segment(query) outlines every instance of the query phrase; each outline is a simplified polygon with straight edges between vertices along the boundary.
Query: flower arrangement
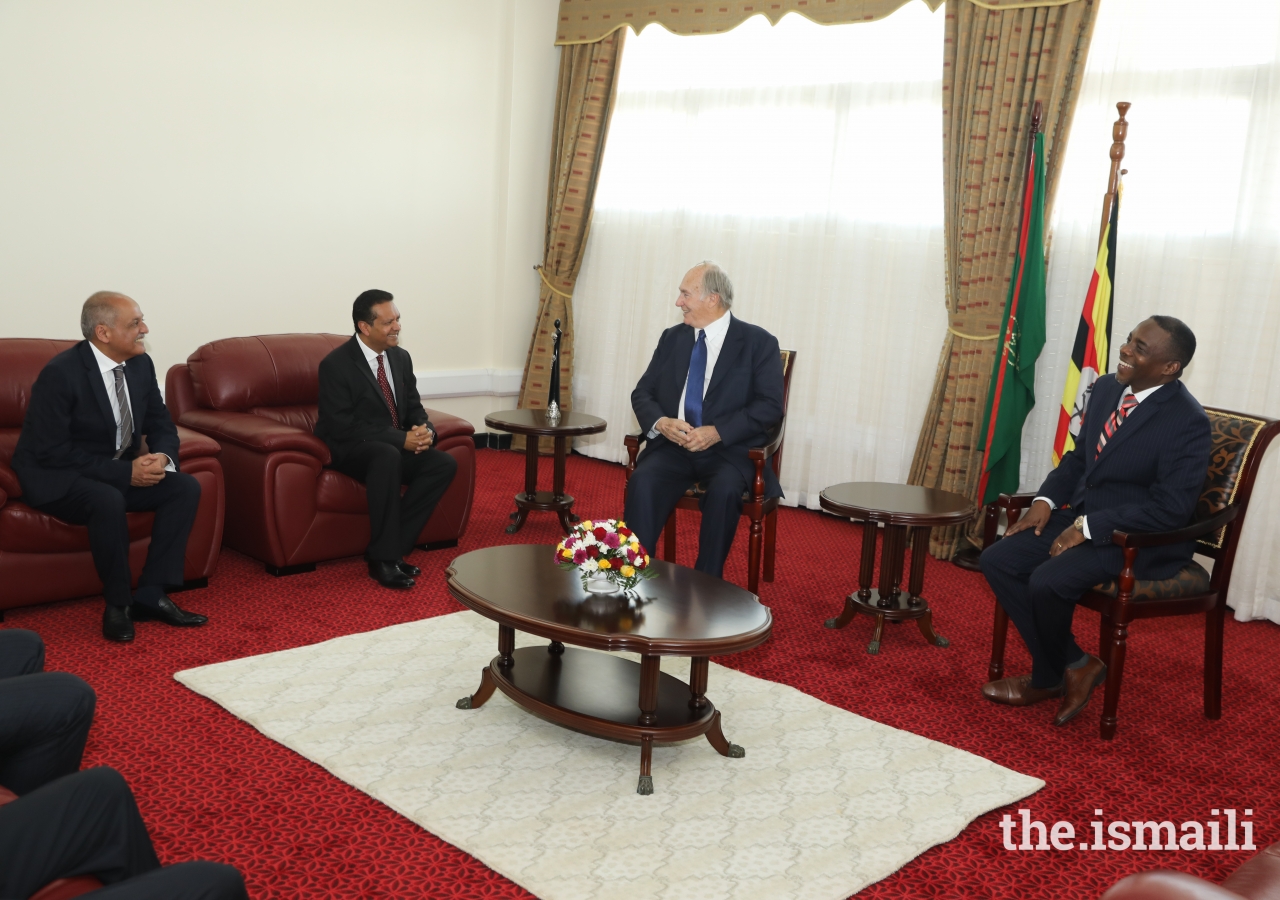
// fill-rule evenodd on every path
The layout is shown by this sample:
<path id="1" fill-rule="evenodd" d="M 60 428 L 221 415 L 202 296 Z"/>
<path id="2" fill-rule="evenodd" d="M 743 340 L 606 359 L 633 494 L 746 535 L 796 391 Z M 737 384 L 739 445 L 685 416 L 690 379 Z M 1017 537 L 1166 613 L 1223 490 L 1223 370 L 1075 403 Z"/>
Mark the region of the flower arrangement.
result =
<path id="1" fill-rule="evenodd" d="M 584 589 L 593 590 L 588 581 L 598 584 L 605 579 L 611 586 L 610 591 L 633 589 L 642 579 L 654 577 L 657 573 L 649 567 L 650 557 L 624 521 L 611 519 L 600 521 L 583 520 L 556 546 L 555 555 L 556 561 L 563 570 L 576 569 L 581 574 Z"/>

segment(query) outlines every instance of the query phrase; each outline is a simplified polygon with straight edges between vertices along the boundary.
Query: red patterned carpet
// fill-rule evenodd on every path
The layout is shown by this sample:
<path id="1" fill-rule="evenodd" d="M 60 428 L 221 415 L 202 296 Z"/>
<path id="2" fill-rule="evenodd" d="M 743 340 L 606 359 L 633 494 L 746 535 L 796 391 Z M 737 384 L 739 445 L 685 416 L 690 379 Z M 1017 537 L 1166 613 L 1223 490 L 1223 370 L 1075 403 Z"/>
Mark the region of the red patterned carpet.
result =
<path id="1" fill-rule="evenodd" d="M 443 570 L 456 553 L 504 542 L 552 543 L 559 537 L 553 515 L 537 513 L 516 537 L 502 531 L 522 476 L 522 455 L 481 450 L 475 510 L 461 548 L 413 556 L 425 574 L 407 595 L 381 589 L 368 579 L 358 558 L 323 564 L 313 573 L 276 580 L 250 559 L 225 551 L 209 589 L 181 595 L 182 604 L 209 615 L 211 624 L 194 633 L 143 622 L 132 646 L 110 645 L 99 636 L 101 601 L 95 598 L 11 611 L 5 625 L 38 630 L 48 643 L 48 665 L 84 676 L 99 694 L 98 717 L 90 738 L 85 764 L 110 764 L 132 783 L 162 859 L 170 862 L 199 857 L 232 863 L 244 872 L 253 897 L 529 897 L 525 890 L 267 738 L 171 679 L 181 669 L 277 650 L 458 610 L 445 588 Z M 1142 621 L 1132 632 L 1117 740 L 1103 743 L 1096 735 L 1101 696 L 1076 721 L 1059 730 L 1050 725 L 1054 704 L 1018 710 L 987 704 L 977 692 L 986 670 L 992 599 L 981 576 L 929 559 L 925 587 L 950 648 L 926 646 L 914 625 L 889 626 L 880 656 L 866 655 L 872 621 L 863 617 L 839 632 L 821 627 L 854 586 L 860 529 L 828 515 L 784 508 L 780 513 L 778 579 L 761 590 L 775 617 L 774 639 L 754 651 L 718 661 L 760 677 L 783 682 L 847 710 L 975 753 L 1048 782 L 1046 788 L 1023 803 L 1040 822 L 1070 821 L 1083 840 L 1097 808 L 1109 820 L 1209 820 L 1213 808 L 1252 809 L 1256 845 L 1279 841 L 1280 761 L 1276 725 L 1280 712 L 1274 662 L 1280 654 L 1280 627 L 1267 623 L 1227 623 L 1224 718 L 1212 723 L 1201 715 L 1202 619 Z M 1001 841 L 1001 810 L 981 817 L 952 842 L 933 849 L 858 897 L 1093 898 L 1124 874 L 1161 865 L 1219 880 L 1251 854 L 1247 852 L 1006 851 Z M 602 517 L 621 513 L 622 468 L 574 456 L 567 477 L 581 515 Z M 726 577 L 745 585 L 744 532 L 740 532 Z M 1076 631 L 1087 650 L 1095 647 L 1097 616 L 1082 609 Z M 683 562 L 692 561 L 697 516 L 682 520 Z M 1026 657 L 1018 639 L 1011 636 L 1010 671 L 1025 671 Z M 550 483 L 550 463 L 544 459 L 543 482 Z"/>

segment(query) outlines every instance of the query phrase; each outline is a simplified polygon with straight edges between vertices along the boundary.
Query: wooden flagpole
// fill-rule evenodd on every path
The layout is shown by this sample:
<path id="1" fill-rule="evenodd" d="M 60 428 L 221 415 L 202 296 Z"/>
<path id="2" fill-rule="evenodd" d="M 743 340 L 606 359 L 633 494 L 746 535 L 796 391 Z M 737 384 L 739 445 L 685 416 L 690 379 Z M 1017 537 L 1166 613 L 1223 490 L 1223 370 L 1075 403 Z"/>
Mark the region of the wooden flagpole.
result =
<path id="1" fill-rule="evenodd" d="M 1127 137 L 1128 122 L 1125 117 L 1131 106 L 1131 102 L 1121 101 L 1116 104 L 1119 116 L 1112 128 L 1113 143 L 1110 150 L 1111 164 L 1107 187 L 1102 208 L 1101 222 L 1099 232 L 1098 248 L 1100 252 L 1110 219 L 1112 208 L 1117 196 L 1121 176 L 1128 172 L 1119 168 L 1125 155 L 1125 141 Z"/>

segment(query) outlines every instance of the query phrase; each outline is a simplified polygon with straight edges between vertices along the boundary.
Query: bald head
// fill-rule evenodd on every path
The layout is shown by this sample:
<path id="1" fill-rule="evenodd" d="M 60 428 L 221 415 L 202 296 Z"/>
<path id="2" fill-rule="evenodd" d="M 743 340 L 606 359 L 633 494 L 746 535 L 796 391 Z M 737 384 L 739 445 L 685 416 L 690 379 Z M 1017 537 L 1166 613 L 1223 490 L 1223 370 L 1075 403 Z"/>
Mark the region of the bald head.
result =
<path id="1" fill-rule="evenodd" d="M 145 353 L 144 336 L 148 333 L 140 307 L 132 298 L 118 292 L 100 291 L 90 296 L 83 304 L 81 318 L 81 330 L 84 337 L 91 342 L 107 357 L 117 362 L 123 362 L 129 358 Z"/>

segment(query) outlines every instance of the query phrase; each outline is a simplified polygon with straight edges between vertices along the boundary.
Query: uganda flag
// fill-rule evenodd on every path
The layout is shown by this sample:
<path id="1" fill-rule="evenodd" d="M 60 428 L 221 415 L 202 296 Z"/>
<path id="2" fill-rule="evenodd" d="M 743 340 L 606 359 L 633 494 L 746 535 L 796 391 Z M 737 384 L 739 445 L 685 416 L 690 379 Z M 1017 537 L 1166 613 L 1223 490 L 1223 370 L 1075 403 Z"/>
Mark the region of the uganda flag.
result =
<path id="1" fill-rule="evenodd" d="M 1111 206 L 1110 217 L 1101 242 L 1094 270 L 1085 300 L 1065 384 L 1053 452 L 1053 460 L 1055 467 L 1074 447 L 1093 386 L 1099 376 L 1107 372 L 1112 324 L 1114 273 L 1120 192 L 1118 190 Z"/>
<path id="2" fill-rule="evenodd" d="M 1001 344 L 996 354 L 978 449 L 983 452 L 979 491 L 982 505 L 992 502 L 999 494 L 1017 492 L 1020 479 L 1020 450 L 1023 425 L 1034 404 L 1034 366 L 1045 342 L 1046 279 L 1044 253 L 1044 136 L 1037 131 L 1032 144 L 1022 207 L 1022 216 L 1015 259 L 1005 306 Z"/>

